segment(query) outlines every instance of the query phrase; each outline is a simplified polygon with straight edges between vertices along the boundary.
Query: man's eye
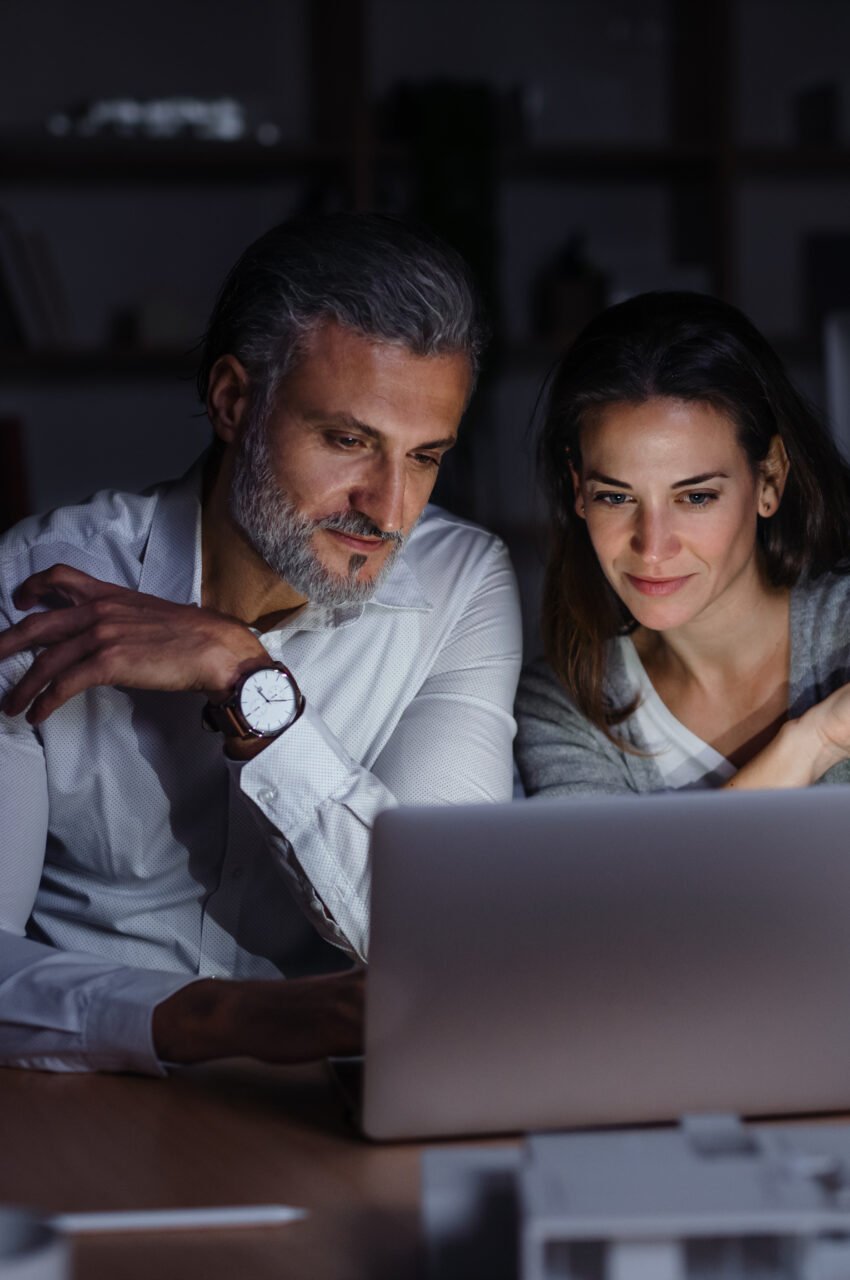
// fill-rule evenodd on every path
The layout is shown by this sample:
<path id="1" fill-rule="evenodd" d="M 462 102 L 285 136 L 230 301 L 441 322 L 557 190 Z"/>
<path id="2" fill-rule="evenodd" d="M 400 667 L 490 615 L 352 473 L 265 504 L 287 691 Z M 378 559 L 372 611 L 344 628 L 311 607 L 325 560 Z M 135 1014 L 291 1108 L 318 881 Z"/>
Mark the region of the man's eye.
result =
<path id="1" fill-rule="evenodd" d="M 331 434 L 328 438 L 331 443 L 336 446 L 346 450 L 350 450 L 356 447 L 360 442 L 360 438 L 348 435 Z"/>
<path id="2" fill-rule="evenodd" d="M 433 455 L 423 454 L 414 454 L 413 457 L 415 462 L 424 467 L 439 467 L 442 458 Z"/>

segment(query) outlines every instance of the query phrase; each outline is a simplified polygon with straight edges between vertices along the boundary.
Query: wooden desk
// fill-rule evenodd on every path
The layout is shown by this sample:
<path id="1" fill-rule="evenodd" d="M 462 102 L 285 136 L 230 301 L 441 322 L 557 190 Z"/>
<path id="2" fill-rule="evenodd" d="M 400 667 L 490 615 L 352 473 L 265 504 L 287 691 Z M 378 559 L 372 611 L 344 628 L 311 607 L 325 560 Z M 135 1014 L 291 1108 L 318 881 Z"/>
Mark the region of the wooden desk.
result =
<path id="1" fill-rule="evenodd" d="M 418 1275 L 419 1145 L 377 1147 L 358 1138 L 346 1122 L 341 1104 L 323 1067 L 274 1068 L 238 1063 L 192 1069 L 165 1080 L 111 1076 L 70 1076 L 0 1069 L 0 1200 L 49 1212 L 227 1204 L 283 1202 L 310 1209 L 307 1220 L 274 1228 L 84 1237 L 74 1242 L 74 1280 L 286 1280 L 404 1280 Z"/>

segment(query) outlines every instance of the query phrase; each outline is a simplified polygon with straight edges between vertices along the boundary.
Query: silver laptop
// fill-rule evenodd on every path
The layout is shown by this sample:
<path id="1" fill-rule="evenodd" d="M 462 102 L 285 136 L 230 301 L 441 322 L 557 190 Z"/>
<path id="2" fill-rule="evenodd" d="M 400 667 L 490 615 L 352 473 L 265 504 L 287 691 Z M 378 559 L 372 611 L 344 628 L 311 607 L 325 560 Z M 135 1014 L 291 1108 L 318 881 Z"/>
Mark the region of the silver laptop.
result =
<path id="1" fill-rule="evenodd" d="M 372 931 L 368 980 L 362 1128 L 373 1139 L 395 1139 L 670 1120 L 688 1112 L 731 1111 L 748 1115 L 850 1110 L 850 788 L 720 794 L 700 792 L 384 812 L 373 837 Z"/>

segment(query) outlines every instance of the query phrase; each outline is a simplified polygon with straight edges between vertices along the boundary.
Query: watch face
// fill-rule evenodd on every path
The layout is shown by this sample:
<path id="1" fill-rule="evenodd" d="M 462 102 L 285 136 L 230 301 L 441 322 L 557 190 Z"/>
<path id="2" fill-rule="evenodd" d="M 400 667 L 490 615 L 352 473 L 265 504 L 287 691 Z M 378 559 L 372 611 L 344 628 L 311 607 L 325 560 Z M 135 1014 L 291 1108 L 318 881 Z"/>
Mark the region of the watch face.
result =
<path id="1" fill-rule="evenodd" d="M 290 724 L 296 715 L 297 703 L 294 686 L 284 672 L 274 669 L 263 669 L 249 675 L 242 685 L 239 697 L 240 710 L 251 729 L 258 734 L 271 735 L 280 732 Z"/>

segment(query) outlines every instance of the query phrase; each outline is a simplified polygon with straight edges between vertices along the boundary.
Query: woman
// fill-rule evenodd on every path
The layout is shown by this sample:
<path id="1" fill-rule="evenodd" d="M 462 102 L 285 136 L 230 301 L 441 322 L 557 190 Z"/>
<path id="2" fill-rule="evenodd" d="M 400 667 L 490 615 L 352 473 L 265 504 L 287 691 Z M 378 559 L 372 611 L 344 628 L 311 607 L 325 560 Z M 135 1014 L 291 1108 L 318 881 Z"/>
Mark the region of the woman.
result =
<path id="1" fill-rule="evenodd" d="M 562 359 L 550 387 L 540 453 L 552 510 L 554 534 L 544 593 L 544 637 L 548 660 L 526 670 L 518 698 L 517 760 L 527 793 L 630 792 L 686 787 L 767 788 L 850 780 L 850 472 L 824 428 L 792 387 L 774 351 L 738 310 L 713 298 L 688 293 L 651 293 L 611 308 L 592 321 Z"/>

